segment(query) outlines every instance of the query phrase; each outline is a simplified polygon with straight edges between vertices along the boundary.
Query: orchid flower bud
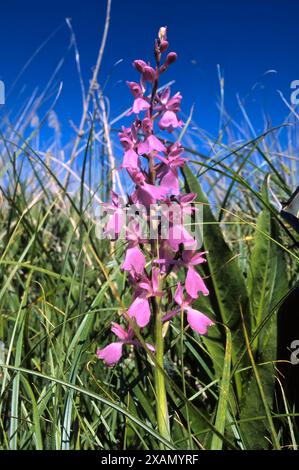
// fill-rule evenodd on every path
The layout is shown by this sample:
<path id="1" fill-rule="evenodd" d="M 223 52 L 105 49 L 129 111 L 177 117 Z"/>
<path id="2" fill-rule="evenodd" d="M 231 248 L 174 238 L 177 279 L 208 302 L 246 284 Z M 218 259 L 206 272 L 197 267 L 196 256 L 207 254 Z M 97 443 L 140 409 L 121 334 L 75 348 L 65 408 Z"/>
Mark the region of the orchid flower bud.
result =
<path id="1" fill-rule="evenodd" d="M 168 41 L 164 40 L 162 41 L 161 41 L 160 45 L 160 49 L 161 53 L 163 53 L 167 50 L 169 43 L 168 45 Z"/>
<path id="2" fill-rule="evenodd" d="M 166 51 L 168 47 L 167 34 L 167 27 L 161 27 L 158 34 L 159 44 L 159 48 L 161 53 L 162 53 Z"/>
<path id="3" fill-rule="evenodd" d="M 160 42 L 168 40 L 167 39 L 167 28 L 166 26 L 164 27 L 160 27 L 158 34 L 158 39 L 159 37 Z"/>
<path id="4" fill-rule="evenodd" d="M 171 65 L 173 63 L 177 60 L 177 54 L 175 52 L 171 52 L 167 54 L 166 61 L 167 65 Z"/>
<path id="5" fill-rule="evenodd" d="M 165 62 L 159 69 L 159 73 L 161 74 L 167 70 L 168 68 L 168 64 Z"/>
<path id="6" fill-rule="evenodd" d="M 141 73 L 145 70 L 144 69 L 147 65 L 145 61 L 141 60 L 135 60 L 134 62 L 133 60 L 133 65 L 136 69 L 138 71 Z"/>
<path id="7" fill-rule="evenodd" d="M 168 48 L 168 41 L 162 41 L 160 45 L 160 49 L 161 53 L 165 52 Z"/>
<path id="8" fill-rule="evenodd" d="M 145 81 L 153 82 L 155 79 L 156 74 L 154 69 L 150 66 L 146 65 L 143 70 L 143 77 Z"/>

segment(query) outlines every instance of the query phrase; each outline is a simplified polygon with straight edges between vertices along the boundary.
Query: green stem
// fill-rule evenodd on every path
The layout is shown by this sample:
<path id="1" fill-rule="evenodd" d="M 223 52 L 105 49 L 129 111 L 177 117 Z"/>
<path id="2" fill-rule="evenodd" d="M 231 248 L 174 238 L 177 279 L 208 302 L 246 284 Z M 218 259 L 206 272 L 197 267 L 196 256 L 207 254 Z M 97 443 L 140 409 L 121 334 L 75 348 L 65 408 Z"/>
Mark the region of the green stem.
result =
<path id="1" fill-rule="evenodd" d="M 162 331 L 163 324 L 162 321 L 162 315 L 158 308 L 156 315 L 156 323 L 155 327 L 156 333 L 156 359 L 157 363 L 155 369 L 155 381 L 156 403 L 156 411 L 158 428 L 160 435 L 169 441 L 171 440 L 170 435 L 170 431 L 168 409 L 166 390 L 164 372 L 164 341 Z M 165 448 L 164 444 L 161 444 L 161 449 Z"/>
<path id="2" fill-rule="evenodd" d="M 159 434 L 167 440 L 171 442 L 168 408 L 165 380 L 164 363 L 164 346 L 163 329 L 162 314 L 160 306 L 160 298 L 152 298 L 153 311 L 155 318 L 155 339 L 156 343 L 155 346 L 156 350 L 155 379 L 156 407 L 156 414 Z M 154 119 L 153 114 L 153 106 L 158 87 L 159 77 L 160 56 L 159 53 L 156 57 L 156 75 L 152 90 L 150 110 L 150 116 L 153 124 Z M 156 175 L 154 160 L 150 155 L 149 158 L 149 166 L 151 183 L 155 185 Z M 159 259 L 159 243 L 158 238 L 154 241 L 152 241 L 152 253 L 155 253 Z M 162 281 L 160 277 L 159 282 L 159 290 L 162 291 Z M 165 449 L 165 444 L 160 443 L 161 450 Z"/>
<path id="3" fill-rule="evenodd" d="M 184 350 L 183 352 L 184 344 L 184 312 L 182 308 L 181 311 L 181 332 L 180 336 L 181 358 L 181 365 L 182 383 L 183 393 L 185 398 L 187 399 L 186 390 L 185 372 L 184 369 Z M 193 449 L 190 421 L 189 412 L 188 402 L 186 401 L 185 409 L 186 411 L 186 416 L 188 435 L 188 439 L 189 445 L 188 449 Z"/>

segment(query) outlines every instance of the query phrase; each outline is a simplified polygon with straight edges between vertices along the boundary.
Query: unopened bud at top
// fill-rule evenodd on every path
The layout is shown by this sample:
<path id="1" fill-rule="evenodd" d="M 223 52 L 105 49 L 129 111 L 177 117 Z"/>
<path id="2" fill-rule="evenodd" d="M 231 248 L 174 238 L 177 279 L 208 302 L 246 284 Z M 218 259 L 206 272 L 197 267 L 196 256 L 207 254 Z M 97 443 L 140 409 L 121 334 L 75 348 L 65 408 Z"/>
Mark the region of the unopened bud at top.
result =
<path id="1" fill-rule="evenodd" d="M 159 44 L 159 48 L 161 53 L 165 52 L 166 51 L 168 47 L 167 34 L 167 27 L 165 26 L 166 27 L 161 27 L 158 34 Z"/>
<path id="2" fill-rule="evenodd" d="M 164 27 L 160 27 L 158 35 L 158 37 L 160 41 L 160 42 L 168 40 L 167 39 L 167 28 L 166 26 Z"/>

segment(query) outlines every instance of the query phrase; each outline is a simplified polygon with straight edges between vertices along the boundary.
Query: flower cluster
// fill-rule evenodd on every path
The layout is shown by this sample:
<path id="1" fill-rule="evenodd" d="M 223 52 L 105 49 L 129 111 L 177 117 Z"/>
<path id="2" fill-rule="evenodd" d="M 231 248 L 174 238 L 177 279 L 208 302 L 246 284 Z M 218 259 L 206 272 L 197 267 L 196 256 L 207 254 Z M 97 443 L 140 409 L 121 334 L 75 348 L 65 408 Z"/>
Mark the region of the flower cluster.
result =
<path id="1" fill-rule="evenodd" d="M 170 216 L 168 238 L 162 238 L 161 227 L 157 224 L 155 237 L 151 239 L 143 239 L 140 221 L 132 216 L 125 228 L 125 237 L 127 241 L 127 247 L 122 269 L 128 273 L 128 277 L 133 289 L 133 302 L 123 316 L 128 325 L 127 330 L 112 322 L 112 331 L 119 340 L 97 351 L 97 355 L 108 365 L 115 365 L 121 357 L 123 346 L 127 344 L 141 347 L 141 343 L 134 337 L 133 320 L 140 329 L 146 327 L 162 305 L 164 298 L 169 305 L 171 287 L 165 288 L 165 282 L 170 273 L 176 273 L 182 269 L 186 274 L 184 287 L 179 282 L 173 298 L 178 307 L 163 316 L 163 321 L 167 321 L 181 312 L 186 312 L 188 322 L 191 328 L 201 334 L 206 334 L 207 330 L 213 323 L 206 315 L 192 308 L 192 303 L 200 294 L 206 295 L 210 294 L 195 266 L 205 262 L 205 252 L 197 253 L 197 243 L 183 224 L 184 214 L 191 214 L 196 209 L 191 205 L 197 194 L 180 194 L 179 169 L 184 166 L 186 159 L 183 155 L 183 148 L 180 142 L 169 143 L 167 139 L 162 139 L 155 135 L 155 127 L 170 134 L 176 129 L 182 127 L 183 123 L 178 116 L 182 97 L 180 93 L 171 96 L 170 88 L 158 89 L 159 78 L 177 58 L 176 52 L 170 52 L 162 59 L 168 48 L 168 42 L 166 36 L 166 28 L 161 28 L 155 44 L 155 68 L 142 60 L 135 60 L 133 64 L 140 75 L 139 82 L 127 82 L 134 99 L 130 114 L 136 115 L 130 128 L 123 127 L 119 137 L 124 152 L 122 166 L 127 172 L 134 184 L 134 189 L 126 204 L 148 208 L 145 218 L 150 217 L 150 207 L 156 205 L 158 212 L 160 203 L 164 207 L 175 206 L 180 209 L 180 217 Z M 112 214 L 106 227 L 106 233 L 113 232 L 117 236 L 123 228 L 123 223 L 118 196 L 113 192 L 110 207 Z M 147 344 L 149 350 L 154 351 L 154 346 Z"/>

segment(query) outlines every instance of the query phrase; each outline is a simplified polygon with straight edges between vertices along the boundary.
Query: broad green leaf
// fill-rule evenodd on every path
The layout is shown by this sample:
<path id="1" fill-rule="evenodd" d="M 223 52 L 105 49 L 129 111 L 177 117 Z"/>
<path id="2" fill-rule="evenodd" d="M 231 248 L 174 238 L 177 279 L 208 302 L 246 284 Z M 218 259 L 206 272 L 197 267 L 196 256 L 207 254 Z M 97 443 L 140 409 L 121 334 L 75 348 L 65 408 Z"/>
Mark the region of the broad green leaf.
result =
<path id="1" fill-rule="evenodd" d="M 288 291 L 287 270 L 283 250 L 274 242 L 279 240 L 279 230 L 276 222 L 265 207 L 258 217 L 254 245 L 251 255 L 248 277 L 248 289 L 250 301 L 252 328 L 254 332 L 265 319 L 269 317 L 253 342 L 252 349 L 258 366 L 258 371 L 265 396 L 270 409 L 273 404 L 275 379 L 275 371 L 273 363 L 277 357 L 277 311 L 273 315 L 269 315 L 273 309 Z M 255 422 L 248 421 L 241 424 L 241 430 L 248 449 L 263 449 L 269 447 L 269 441 L 265 438 L 269 433 L 269 424 L 266 419 Z M 241 419 L 245 419 L 251 416 L 265 415 L 264 405 L 260 398 L 260 394 L 255 377 L 252 371 L 248 378 L 244 399 L 241 405 Z M 267 196 L 264 188 L 264 198 Z"/>
<path id="2" fill-rule="evenodd" d="M 220 384 L 220 392 L 218 402 L 215 424 L 215 428 L 219 431 L 220 434 L 224 434 L 227 415 L 228 410 L 229 394 L 230 384 L 231 356 L 232 352 L 231 335 L 229 329 L 226 329 L 226 347 L 223 368 L 222 378 Z M 221 450 L 223 445 L 223 441 L 218 435 L 214 434 L 212 440 L 211 446 L 211 450 Z"/>
<path id="3" fill-rule="evenodd" d="M 236 359 L 244 341 L 242 333 L 240 312 L 242 311 L 248 328 L 248 298 L 247 291 L 243 275 L 239 267 L 237 259 L 231 251 L 227 244 L 211 210 L 206 197 L 197 179 L 190 169 L 187 166 L 183 171 L 187 191 L 192 192 L 197 194 L 197 202 L 203 204 L 203 243 L 204 249 L 208 251 L 207 257 L 208 263 L 208 270 L 207 274 L 211 277 L 209 284 L 210 292 L 210 301 L 216 316 L 216 320 L 224 324 L 231 330 L 232 336 L 232 354 L 233 362 Z M 210 328 L 209 337 L 214 340 L 215 345 L 222 338 L 223 345 L 223 329 L 215 327 Z M 207 344 L 213 358 L 213 345 L 210 339 L 208 339 Z M 216 367 L 218 374 L 222 372 L 222 365 L 219 369 L 219 360 Z M 219 343 L 215 349 L 215 353 L 219 359 Z M 224 345 L 223 347 L 223 356 L 224 358 Z M 223 364 L 223 358 L 220 363 Z"/>

